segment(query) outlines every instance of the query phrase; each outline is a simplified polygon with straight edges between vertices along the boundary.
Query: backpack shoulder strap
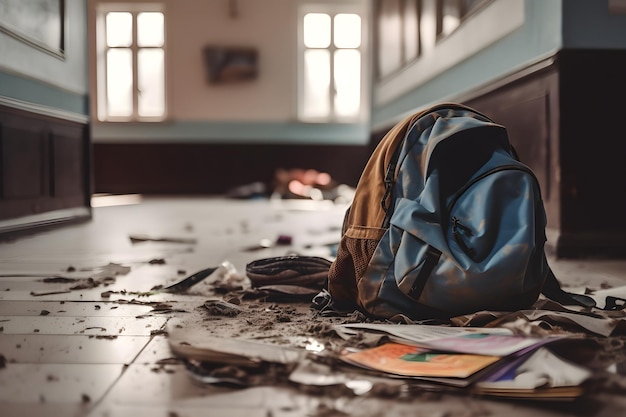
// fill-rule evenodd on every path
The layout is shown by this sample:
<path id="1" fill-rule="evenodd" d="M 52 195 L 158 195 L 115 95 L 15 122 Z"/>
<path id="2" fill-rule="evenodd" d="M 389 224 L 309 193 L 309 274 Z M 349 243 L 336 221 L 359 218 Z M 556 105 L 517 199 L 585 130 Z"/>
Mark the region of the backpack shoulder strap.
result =
<path id="1" fill-rule="evenodd" d="M 381 201 L 381 206 L 385 214 L 384 219 L 382 224 L 382 228 L 389 228 L 390 223 L 393 212 L 393 199 L 390 199 L 396 180 L 396 170 L 402 146 L 401 143 L 397 145 L 387 166 L 384 179 L 385 191 Z"/>
<path id="2" fill-rule="evenodd" d="M 548 273 L 542 292 L 546 297 L 563 305 L 576 305 L 590 308 L 595 306 L 596 304 L 594 299 L 585 295 L 566 292 L 561 287 L 551 268 L 548 266 Z"/>
<path id="3" fill-rule="evenodd" d="M 361 175 L 355 191 L 355 198 L 345 219 L 345 226 L 379 227 L 384 221 L 386 208 L 390 208 L 391 192 L 387 193 L 387 186 L 386 182 L 388 177 L 395 182 L 396 166 L 400 151 L 401 145 L 409 129 L 420 115 L 416 114 L 406 118 L 395 126 L 384 136 L 371 155 Z M 395 160 L 392 170 L 389 164 Z M 389 186 L 390 192 L 393 186 Z"/>

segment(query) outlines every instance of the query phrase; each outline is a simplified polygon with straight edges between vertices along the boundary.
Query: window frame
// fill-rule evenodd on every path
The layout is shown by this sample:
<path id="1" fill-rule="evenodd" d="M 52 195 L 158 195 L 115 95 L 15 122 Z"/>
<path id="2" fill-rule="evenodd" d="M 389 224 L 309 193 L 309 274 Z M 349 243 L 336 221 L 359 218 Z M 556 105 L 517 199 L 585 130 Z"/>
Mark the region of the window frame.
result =
<path id="1" fill-rule="evenodd" d="M 496 0 L 429 0 L 435 11 L 433 33 L 424 33 L 428 27 L 422 24 L 424 17 L 424 0 L 396 0 L 392 6 L 384 0 L 375 0 L 373 4 L 374 34 L 374 42 L 376 46 L 375 67 L 375 78 L 378 82 L 388 78 L 392 78 L 421 59 L 424 54 L 424 45 L 426 38 L 434 40 L 434 48 L 461 28 L 469 18 L 475 15 L 495 1 Z M 399 21 L 398 38 L 394 46 L 398 48 L 399 60 L 395 67 L 386 71 L 382 70 L 382 63 L 386 58 L 384 51 L 381 51 L 381 37 L 383 20 L 386 16 L 385 11 L 397 16 Z M 459 23 L 448 32 L 443 32 L 444 3 L 450 4 L 459 12 Z M 406 47 L 409 36 L 407 29 L 407 19 L 417 19 L 417 39 L 413 41 L 417 42 L 417 53 L 414 57 L 407 54 Z M 410 4 L 414 5 L 415 15 L 407 15 L 411 8 L 406 7 Z M 383 10 L 383 4 L 388 8 Z"/>
<path id="2" fill-rule="evenodd" d="M 340 4 L 319 2 L 302 3 L 298 8 L 297 19 L 298 34 L 297 39 L 297 81 L 296 120 L 301 123 L 335 123 L 339 124 L 362 123 L 366 121 L 369 116 L 370 94 L 368 78 L 370 63 L 369 45 L 370 41 L 368 8 L 361 2 L 344 2 Z M 330 71 L 330 115 L 318 117 L 307 117 L 302 114 L 304 103 L 304 79 L 305 65 L 304 61 L 305 51 L 313 48 L 306 48 L 304 44 L 304 16 L 309 13 L 323 13 L 331 16 L 331 45 L 325 49 L 329 51 L 331 56 Z M 360 101 L 359 110 L 355 116 L 341 116 L 336 113 L 335 108 L 333 91 L 334 73 L 334 52 L 343 49 L 334 47 L 332 36 L 335 16 L 343 13 L 360 15 L 361 21 L 361 45 L 357 48 L 346 48 L 359 51 L 361 60 L 360 71 Z"/>
<path id="3" fill-rule="evenodd" d="M 461 27 L 469 17 L 478 12 L 494 0 L 436 0 L 436 40 L 439 42 L 449 36 Z M 448 32 L 444 32 L 444 11 L 446 3 L 454 8 L 457 12 L 459 20 L 458 24 Z"/>
<path id="4" fill-rule="evenodd" d="M 374 10 L 375 22 L 374 26 L 375 46 L 375 77 L 377 81 L 393 75 L 420 58 L 422 54 L 421 18 L 422 14 L 422 0 L 396 0 L 395 4 L 388 3 L 383 0 L 376 0 L 374 3 Z M 382 46 L 381 32 L 383 32 L 382 27 L 382 21 L 385 16 L 383 8 L 386 5 L 388 11 L 395 11 L 399 19 L 398 37 L 396 45 L 398 49 L 396 52 L 399 56 L 398 66 L 383 72 L 382 63 L 386 58 L 382 52 L 381 54 Z M 411 19 L 416 26 L 417 32 L 413 40 L 416 45 L 416 49 L 412 55 L 408 53 L 407 48 L 409 41 L 409 32 L 408 30 Z M 414 6 L 413 14 L 409 15 L 410 5 Z"/>
<path id="5" fill-rule="evenodd" d="M 150 123 L 167 121 L 169 113 L 168 109 L 167 56 L 167 17 L 164 3 L 132 3 L 118 2 L 114 3 L 104 2 L 98 2 L 95 9 L 95 36 L 96 54 L 95 58 L 96 64 L 95 73 L 96 83 L 95 100 L 97 120 L 101 123 L 111 122 L 142 123 L 146 122 Z M 108 96 L 107 87 L 107 52 L 111 49 L 130 49 L 132 54 L 132 113 L 128 116 L 108 116 L 107 103 Z M 158 116 L 140 116 L 138 111 L 140 91 L 138 81 L 138 60 L 139 50 L 163 49 L 163 114 Z M 159 12 L 163 14 L 163 22 L 164 40 L 162 47 L 139 47 L 137 40 L 137 15 L 144 12 Z M 128 47 L 110 47 L 106 45 L 106 15 L 111 12 L 119 12 L 130 13 L 132 17 L 132 44 Z"/>
<path id="6" fill-rule="evenodd" d="M 470 15 L 459 28 L 443 39 L 439 40 L 422 38 L 423 53 L 420 58 L 395 73 L 378 80 L 372 86 L 373 105 L 378 106 L 384 106 L 411 91 L 423 86 L 450 69 L 477 54 L 522 27 L 525 21 L 525 0 L 490 0 Z M 427 31 L 434 34 L 434 0 L 422 0 L 422 8 L 424 23 L 430 23 L 422 25 L 425 30 L 433 28 L 432 32 Z M 489 25 L 490 31 L 484 30 L 485 25 Z M 466 41 L 471 38 L 471 42 Z"/>

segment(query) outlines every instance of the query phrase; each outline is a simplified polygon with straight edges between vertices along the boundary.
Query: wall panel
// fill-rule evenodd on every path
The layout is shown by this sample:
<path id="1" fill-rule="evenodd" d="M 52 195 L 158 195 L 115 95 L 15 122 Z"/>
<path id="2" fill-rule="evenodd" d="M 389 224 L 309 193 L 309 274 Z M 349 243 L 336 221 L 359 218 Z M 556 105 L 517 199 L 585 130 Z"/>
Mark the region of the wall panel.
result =
<path id="1" fill-rule="evenodd" d="M 5 106 L 0 106 L 0 185 L 0 235 L 41 225 L 46 225 L 83 218 L 89 218 L 91 214 L 90 207 L 90 150 L 89 130 L 87 124 L 42 115 Z"/>

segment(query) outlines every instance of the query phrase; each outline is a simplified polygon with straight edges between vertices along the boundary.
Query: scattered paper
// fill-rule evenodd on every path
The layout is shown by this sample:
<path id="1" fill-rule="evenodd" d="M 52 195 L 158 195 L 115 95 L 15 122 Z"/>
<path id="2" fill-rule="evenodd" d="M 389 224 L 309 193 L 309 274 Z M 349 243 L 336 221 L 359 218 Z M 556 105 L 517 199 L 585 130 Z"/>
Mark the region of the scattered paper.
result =
<path id="1" fill-rule="evenodd" d="M 521 358 L 510 366 L 490 375 L 482 381 L 475 384 L 476 392 L 483 394 L 513 398 L 525 398 L 537 400 L 572 400 L 582 395 L 584 391 L 582 385 L 591 375 L 590 371 L 584 368 L 566 361 L 551 352 L 546 348 L 542 347 L 526 357 Z"/>
<path id="2" fill-rule="evenodd" d="M 415 346 L 396 343 L 388 343 L 375 347 L 355 352 L 351 352 L 341 355 L 342 360 L 362 367 L 400 376 L 417 377 L 442 377 L 467 378 L 482 369 L 498 361 L 499 357 L 493 356 L 435 352 Z"/>
<path id="3" fill-rule="evenodd" d="M 475 328 L 453 327 L 429 325 L 409 324 L 366 323 L 347 323 L 345 324 L 337 325 L 338 330 L 346 332 L 352 329 L 367 331 L 373 331 L 386 333 L 415 342 L 426 342 L 439 339 L 445 337 L 460 336 L 479 333 L 486 334 L 496 334 L 513 335 L 512 331 L 507 329 L 495 328 Z"/>

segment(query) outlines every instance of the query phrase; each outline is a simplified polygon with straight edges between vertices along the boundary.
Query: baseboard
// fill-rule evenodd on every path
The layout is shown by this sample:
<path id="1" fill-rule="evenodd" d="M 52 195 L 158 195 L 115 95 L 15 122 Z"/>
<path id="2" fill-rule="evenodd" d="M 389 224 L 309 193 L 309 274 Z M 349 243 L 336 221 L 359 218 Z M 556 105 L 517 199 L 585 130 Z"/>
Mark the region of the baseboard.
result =
<path id="1" fill-rule="evenodd" d="M 560 258 L 626 258 L 626 233 L 620 232 L 598 231 L 593 232 L 561 233 L 556 241 L 547 251 Z"/>
<path id="2" fill-rule="evenodd" d="M 86 221 L 92 219 L 92 213 L 90 208 L 84 207 L 56 210 L 48 212 L 0 221 L 0 240 L 12 239 L 18 234 L 28 233 L 41 230 L 47 227 L 52 227 L 73 222 Z"/>

